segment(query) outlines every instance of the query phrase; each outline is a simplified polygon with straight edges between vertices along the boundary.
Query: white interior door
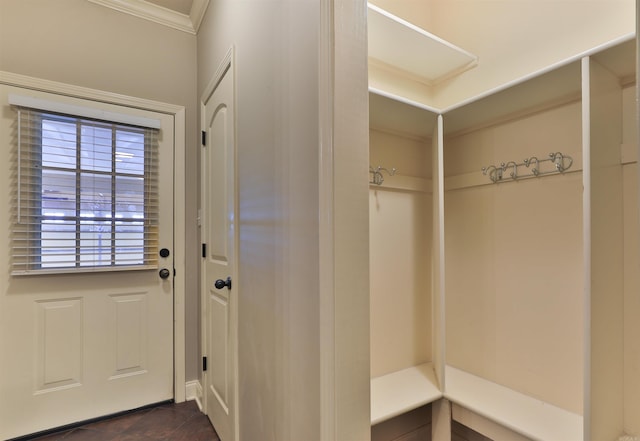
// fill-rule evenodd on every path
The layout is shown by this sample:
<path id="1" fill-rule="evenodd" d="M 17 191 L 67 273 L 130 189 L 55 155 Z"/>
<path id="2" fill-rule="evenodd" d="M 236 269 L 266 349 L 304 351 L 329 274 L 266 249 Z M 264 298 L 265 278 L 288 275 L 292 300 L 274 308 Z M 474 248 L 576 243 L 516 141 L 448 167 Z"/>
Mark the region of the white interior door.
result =
<path id="1" fill-rule="evenodd" d="M 222 441 L 232 441 L 236 439 L 236 417 L 237 395 L 236 387 L 237 305 L 236 267 L 235 260 L 237 245 L 236 232 L 234 110 L 234 86 L 232 66 L 230 62 L 220 70 L 221 76 L 213 80 L 209 93 L 204 94 L 202 113 L 202 128 L 206 138 L 202 151 L 202 235 L 205 246 L 202 283 L 204 318 L 204 354 L 209 362 L 204 374 L 206 411 Z"/>
<path id="2" fill-rule="evenodd" d="M 5 439 L 36 432 L 173 398 L 173 173 L 174 127 L 173 116 L 76 99 L 0 85 L 0 144 L 4 149 L 6 160 L 0 162 L 0 224 L 4 232 L 0 235 L 0 266 L 3 273 L 0 281 L 0 438 Z M 158 268 L 140 270 L 84 272 L 75 269 L 65 274 L 11 275 L 11 231 L 16 202 L 12 190 L 16 178 L 15 161 L 17 140 L 16 111 L 8 105 L 8 94 L 17 94 L 78 107 L 160 120 L 158 159 L 159 169 L 157 200 L 159 206 L 158 249 L 167 248 L 169 255 L 158 258 Z M 110 238 L 111 252 L 117 255 L 123 237 L 114 233 Z M 115 152 L 112 160 L 132 158 L 132 153 Z M 166 280 L 159 277 L 161 267 L 170 270 Z M 117 231 L 122 221 L 112 223 L 112 231 Z"/>

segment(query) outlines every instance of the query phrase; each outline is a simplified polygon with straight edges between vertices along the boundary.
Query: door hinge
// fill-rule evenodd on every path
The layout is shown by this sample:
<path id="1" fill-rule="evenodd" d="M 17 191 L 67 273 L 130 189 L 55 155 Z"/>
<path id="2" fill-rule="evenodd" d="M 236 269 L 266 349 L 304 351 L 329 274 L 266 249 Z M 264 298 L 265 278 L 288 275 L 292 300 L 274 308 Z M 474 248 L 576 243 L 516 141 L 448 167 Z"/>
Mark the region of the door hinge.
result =
<path id="1" fill-rule="evenodd" d="M 202 369 L 203 372 L 207 371 L 207 357 L 205 356 L 203 356 L 203 360 Z"/>
<path id="2" fill-rule="evenodd" d="M 207 132 L 203 131 L 201 133 L 202 139 L 201 137 L 201 142 L 203 146 L 206 146 L 206 133 Z"/>
<path id="3" fill-rule="evenodd" d="M 202 258 L 206 258 L 207 254 L 207 246 L 204 242 L 202 245 Z"/>

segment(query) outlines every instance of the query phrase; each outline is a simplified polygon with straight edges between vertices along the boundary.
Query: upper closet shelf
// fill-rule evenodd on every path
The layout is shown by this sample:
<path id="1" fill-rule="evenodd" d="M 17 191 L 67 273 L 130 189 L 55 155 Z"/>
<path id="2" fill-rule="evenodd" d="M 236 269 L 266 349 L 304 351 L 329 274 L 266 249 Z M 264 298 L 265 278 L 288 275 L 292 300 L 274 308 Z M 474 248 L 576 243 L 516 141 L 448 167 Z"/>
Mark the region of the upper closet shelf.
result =
<path id="1" fill-rule="evenodd" d="M 419 78 L 427 84 L 433 84 L 460 73 L 476 65 L 478 60 L 476 56 L 406 21 L 376 6 L 368 3 L 368 43 L 369 57 L 395 69 L 399 69 Z"/>

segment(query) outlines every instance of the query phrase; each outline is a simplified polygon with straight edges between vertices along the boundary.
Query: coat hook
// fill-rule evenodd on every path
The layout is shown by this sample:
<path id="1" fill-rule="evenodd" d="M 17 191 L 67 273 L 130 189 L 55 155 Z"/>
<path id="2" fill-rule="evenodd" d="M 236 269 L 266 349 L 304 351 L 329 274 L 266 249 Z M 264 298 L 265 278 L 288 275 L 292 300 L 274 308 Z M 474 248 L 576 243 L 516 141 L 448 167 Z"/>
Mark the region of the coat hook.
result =
<path id="1" fill-rule="evenodd" d="M 521 164 L 514 161 L 505 162 L 501 162 L 499 166 L 491 165 L 481 168 L 483 175 L 488 175 L 491 181 L 495 183 L 503 181 L 503 173 L 511 169 L 509 173 L 511 180 L 517 180 L 521 178 L 532 177 L 537 177 L 553 173 L 563 173 L 571 167 L 573 163 L 572 157 L 559 152 L 550 152 L 547 159 L 539 159 L 535 156 L 525 158 Z M 518 175 L 518 169 L 521 165 L 531 169 L 531 174 Z M 553 164 L 554 170 L 542 171 L 542 163 L 549 162 Z"/>

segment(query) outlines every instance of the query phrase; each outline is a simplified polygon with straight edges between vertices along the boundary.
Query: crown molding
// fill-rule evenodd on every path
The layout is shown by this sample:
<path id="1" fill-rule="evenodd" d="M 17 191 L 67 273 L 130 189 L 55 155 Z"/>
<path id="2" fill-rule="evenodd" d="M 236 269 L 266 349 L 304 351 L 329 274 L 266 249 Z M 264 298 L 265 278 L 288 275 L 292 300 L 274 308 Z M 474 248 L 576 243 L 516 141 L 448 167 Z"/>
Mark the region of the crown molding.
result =
<path id="1" fill-rule="evenodd" d="M 193 0 L 192 6 L 189 15 L 184 14 L 156 5 L 144 0 L 87 0 L 93 3 L 100 5 L 147 20 L 185 32 L 196 35 L 210 0 Z"/>
<path id="2" fill-rule="evenodd" d="M 192 5 L 190 12 L 190 17 L 195 33 L 197 33 L 204 17 L 206 11 L 209 4 L 209 0 L 193 0 Z"/>

